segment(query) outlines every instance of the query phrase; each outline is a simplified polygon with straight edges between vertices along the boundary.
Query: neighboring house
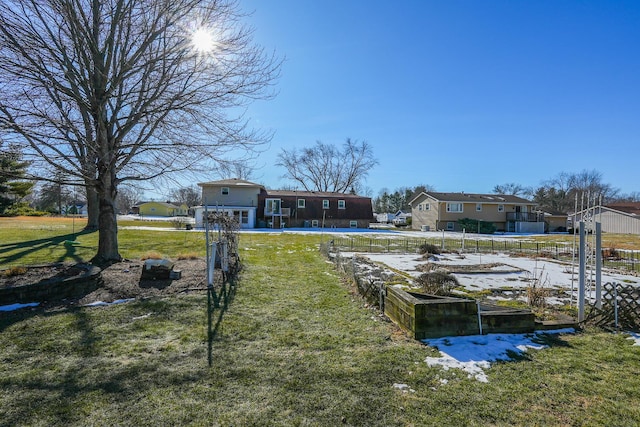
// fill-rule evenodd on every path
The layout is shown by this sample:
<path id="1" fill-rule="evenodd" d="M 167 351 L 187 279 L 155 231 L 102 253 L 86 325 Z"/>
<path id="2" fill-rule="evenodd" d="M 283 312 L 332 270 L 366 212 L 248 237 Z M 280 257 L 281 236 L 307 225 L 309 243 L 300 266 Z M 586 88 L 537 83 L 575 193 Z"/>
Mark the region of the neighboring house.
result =
<path id="1" fill-rule="evenodd" d="M 203 206 L 195 207 L 194 211 L 196 222 L 196 227 L 203 227 L 203 222 L 205 207 L 209 211 L 222 211 L 229 215 L 237 218 L 241 228 L 255 228 L 257 219 L 258 196 L 264 188 L 263 186 L 249 181 L 238 179 L 226 179 L 197 184 L 202 188 L 202 194 Z"/>
<path id="2" fill-rule="evenodd" d="M 258 204 L 260 208 L 258 212 L 258 219 L 264 221 L 267 227 L 326 227 L 349 228 L 368 228 L 373 219 L 371 198 L 352 194 L 325 192 L 291 191 L 283 190 L 262 190 L 259 196 Z"/>
<path id="3" fill-rule="evenodd" d="M 401 210 L 399 210 L 394 216 L 393 220 L 392 218 L 392 223 L 397 226 L 402 226 L 406 225 L 410 223 L 410 219 L 412 216 L 411 212 L 406 213 Z"/>
<path id="4" fill-rule="evenodd" d="M 266 227 L 273 228 L 296 227 L 346 227 L 359 228 L 368 227 L 373 218 L 371 199 L 350 194 L 277 190 L 268 190 L 262 185 L 239 179 L 228 179 L 197 184 L 202 188 L 204 201 L 208 211 L 222 211 L 237 218 L 242 228 Z M 205 206 L 195 207 L 196 226 L 202 228 Z"/>
<path id="5" fill-rule="evenodd" d="M 395 215 L 391 213 L 379 213 L 375 214 L 376 221 L 379 223 L 391 223 L 395 217 Z"/>
<path id="6" fill-rule="evenodd" d="M 537 210 L 543 215 L 545 224 L 545 232 L 566 232 L 568 228 L 568 214 L 549 209 L 541 208 Z"/>
<path id="7" fill-rule="evenodd" d="M 601 223 L 602 232 L 625 234 L 640 234 L 640 202 L 621 202 L 602 206 L 598 206 L 575 213 L 571 217 L 572 223 L 576 226 L 582 220 L 587 221 L 592 220 Z"/>
<path id="8" fill-rule="evenodd" d="M 535 211 L 536 204 L 526 199 L 511 195 L 425 192 L 421 192 L 409 202 L 412 209 L 412 229 L 436 231 L 437 230 L 462 231 L 458 221 L 466 218 L 493 223 L 497 231 L 506 232 L 531 233 L 544 233 L 544 220 L 541 214 Z"/>
<path id="9" fill-rule="evenodd" d="M 132 210 L 142 216 L 174 217 L 175 216 L 187 216 L 188 208 L 185 204 L 179 206 L 169 202 L 158 202 L 152 201 L 138 204 L 138 205 L 132 208 Z"/>
<path id="10" fill-rule="evenodd" d="M 64 215 L 72 215 L 87 216 L 88 214 L 87 205 L 84 203 L 76 202 L 78 203 L 73 203 L 67 206 L 63 206 L 62 210 Z"/>

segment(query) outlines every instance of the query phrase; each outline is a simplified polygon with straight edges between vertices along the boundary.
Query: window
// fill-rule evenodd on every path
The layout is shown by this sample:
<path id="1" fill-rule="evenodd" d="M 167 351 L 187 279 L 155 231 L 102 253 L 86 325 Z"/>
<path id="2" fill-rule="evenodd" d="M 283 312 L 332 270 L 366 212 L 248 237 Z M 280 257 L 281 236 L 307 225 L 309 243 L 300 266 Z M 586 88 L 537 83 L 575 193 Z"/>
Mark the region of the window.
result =
<path id="1" fill-rule="evenodd" d="M 426 211 L 430 210 L 430 205 L 429 203 L 425 203 L 424 206 L 424 210 Z"/>
<path id="2" fill-rule="evenodd" d="M 423 210 L 423 204 L 419 204 L 418 206 L 418 210 L 421 211 Z"/>
<path id="3" fill-rule="evenodd" d="M 281 200 L 279 199 L 266 199 L 265 202 L 265 214 L 267 215 L 271 215 L 275 214 L 278 215 L 280 214 Z"/>
<path id="4" fill-rule="evenodd" d="M 345 201 L 346 200 L 338 200 L 338 209 L 345 209 L 346 206 Z"/>
<path id="5" fill-rule="evenodd" d="M 476 206 L 476 210 L 477 212 L 481 212 L 482 210 L 482 203 L 477 203 Z"/>
<path id="6" fill-rule="evenodd" d="M 447 222 L 447 231 L 454 231 L 455 229 L 455 223 L 453 222 Z"/>
<path id="7" fill-rule="evenodd" d="M 297 207 L 300 208 L 305 208 L 305 199 L 298 199 L 297 202 Z"/>
<path id="8" fill-rule="evenodd" d="M 447 203 L 446 206 L 446 211 L 449 212 L 462 213 L 463 211 L 463 204 L 461 203 Z"/>
<path id="9" fill-rule="evenodd" d="M 313 219 L 315 220 L 312 220 L 312 227 L 316 227 L 316 229 L 319 225 L 319 221 L 317 219 Z"/>
<path id="10" fill-rule="evenodd" d="M 229 187 L 222 187 L 221 190 L 221 194 L 224 195 L 228 195 L 229 193 Z"/>
<path id="11" fill-rule="evenodd" d="M 358 223 L 357 220 L 351 220 L 350 223 L 350 228 L 356 228 L 358 227 Z"/>
<path id="12" fill-rule="evenodd" d="M 323 209 L 329 209 L 330 205 L 329 204 L 329 200 L 326 200 L 326 199 L 322 201 Z"/>
<path id="13" fill-rule="evenodd" d="M 498 212 L 504 212 L 504 205 L 500 204 L 499 206 L 498 204 Z"/>
<path id="14" fill-rule="evenodd" d="M 248 224 L 248 211 L 240 210 L 238 211 L 233 211 L 233 216 L 236 221 L 240 224 Z"/>

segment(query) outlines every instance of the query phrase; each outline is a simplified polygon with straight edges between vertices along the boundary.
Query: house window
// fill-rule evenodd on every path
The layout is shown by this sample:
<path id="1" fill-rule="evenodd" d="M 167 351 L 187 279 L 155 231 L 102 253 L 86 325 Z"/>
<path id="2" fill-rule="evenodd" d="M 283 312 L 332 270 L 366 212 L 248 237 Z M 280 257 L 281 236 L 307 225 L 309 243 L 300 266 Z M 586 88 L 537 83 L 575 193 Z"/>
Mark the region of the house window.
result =
<path id="1" fill-rule="evenodd" d="M 356 228 L 358 227 L 358 223 L 357 220 L 351 220 L 350 223 L 350 228 Z"/>
<path id="2" fill-rule="evenodd" d="M 463 211 L 463 204 L 461 203 L 447 203 L 446 206 L 446 212 L 462 213 Z"/>
<path id="3" fill-rule="evenodd" d="M 446 226 L 447 231 L 454 231 L 455 229 L 455 223 L 453 222 L 447 222 L 447 228 Z"/>
<path id="4" fill-rule="evenodd" d="M 315 220 L 312 220 L 312 227 L 313 227 L 317 228 L 319 225 L 319 221 L 317 219 L 313 219 Z"/>
<path id="5" fill-rule="evenodd" d="M 504 205 L 500 204 L 499 206 L 498 204 L 498 212 L 504 212 Z"/>
<path id="6" fill-rule="evenodd" d="M 329 200 L 326 200 L 326 199 L 322 201 L 323 209 L 329 209 Z"/>
<path id="7" fill-rule="evenodd" d="M 275 215 L 273 214 L 279 215 L 281 212 L 281 200 L 279 199 L 266 199 L 265 202 L 265 214 L 268 215 Z"/>
<path id="8" fill-rule="evenodd" d="M 229 193 L 229 187 L 222 187 L 221 190 L 221 194 L 224 195 L 228 195 Z"/>
<path id="9" fill-rule="evenodd" d="M 430 205 L 429 203 L 425 203 L 424 206 L 424 210 L 426 211 L 430 210 Z"/>
<path id="10" fill-rule="evenodd" d="M 418 210 L 421 211 L 423 210 L 423 204 L 419 204 L 418 206 Z"/>
<path id="11" fill-rule="evenodd" d="M 482 203 L 477 203 L 476 206 L 476 210 L 477 212 L 481 212 L 482 210 Z"/>
<path id="12" fill-rule="evenodd" d="M 345 200 L 338 200 L 338 209 L 345 209 L 346 203 L 345 205 Z"/>
<path id="13" fill-rule="evenodd" d="M 297 207 L 300 208 L 305 208 L 305 199 L 298 199 L 297 202 Z"/>

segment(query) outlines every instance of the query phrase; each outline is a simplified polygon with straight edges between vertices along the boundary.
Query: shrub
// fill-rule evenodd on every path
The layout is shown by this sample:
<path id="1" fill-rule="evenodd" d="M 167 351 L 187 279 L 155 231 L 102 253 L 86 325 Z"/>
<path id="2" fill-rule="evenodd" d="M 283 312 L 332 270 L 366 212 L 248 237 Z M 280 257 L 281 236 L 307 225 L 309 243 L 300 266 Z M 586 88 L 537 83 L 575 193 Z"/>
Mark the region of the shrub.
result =
<path id="1" fill-rule="evenodd" d="M 450 273 L 443 271 L 426 272 L 422 274 L 415 279 L 414 283 L 420 287 L 422 291 L 428 294 L 445 296 L 450 295 L 452 290 L 459 285 L 457 279 Z"/>
<path id="2" fill-rule="evenodd" d="M 418 253 L 421 254 L 440 254 L 440 249 L 435 245 L 427 243 L 423 243 L 425 244 L 421 244 L 418 248 Z"/>
<path id="3" fill-rule="evenodd" d="M 7 217 L 16 216 L 41 216 L 48 215 L 48 212 L 38 211 L 34 209 L 25 202 L 21 202 L 10 206 L 3 211 L 1 216 L 9 216 Z"/>

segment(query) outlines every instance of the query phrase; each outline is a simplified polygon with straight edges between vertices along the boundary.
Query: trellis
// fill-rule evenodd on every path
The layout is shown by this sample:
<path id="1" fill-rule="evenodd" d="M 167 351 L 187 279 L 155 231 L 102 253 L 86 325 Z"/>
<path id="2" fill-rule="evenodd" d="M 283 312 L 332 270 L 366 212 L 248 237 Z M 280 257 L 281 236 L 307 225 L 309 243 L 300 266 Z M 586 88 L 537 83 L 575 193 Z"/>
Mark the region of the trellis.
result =
<path id="1" fill-rule="evenodd" d="M 240 262 L 238 249 L 239 229 L 239 221 L 234 217 L 227 214 L 223 210 L 208 211 L 205 202 L 205 231 L 207 270 L 207 303 L 208 325 L 208 364 L 212 367 L 212 348 L 213 340 L 221 323 L 224 314 L 235 293 L 235 277 L 240 268 Z M 216 291 L 215 284 L 215 269 L 219 269 L 222 277 L 222 284 Z M 217 308 L 219 312 L 214 324 L 214 313 Z"/>
<path id="2" fill-rule="evenodd" d="M 603 328 L 619 330 L 640 331 L 640 288 L 636 285 L 613 283 L 606 283 L 602 288 L 602 305 L 600 309 L 595 305 L 592 306 L 587 321 Z"/>

